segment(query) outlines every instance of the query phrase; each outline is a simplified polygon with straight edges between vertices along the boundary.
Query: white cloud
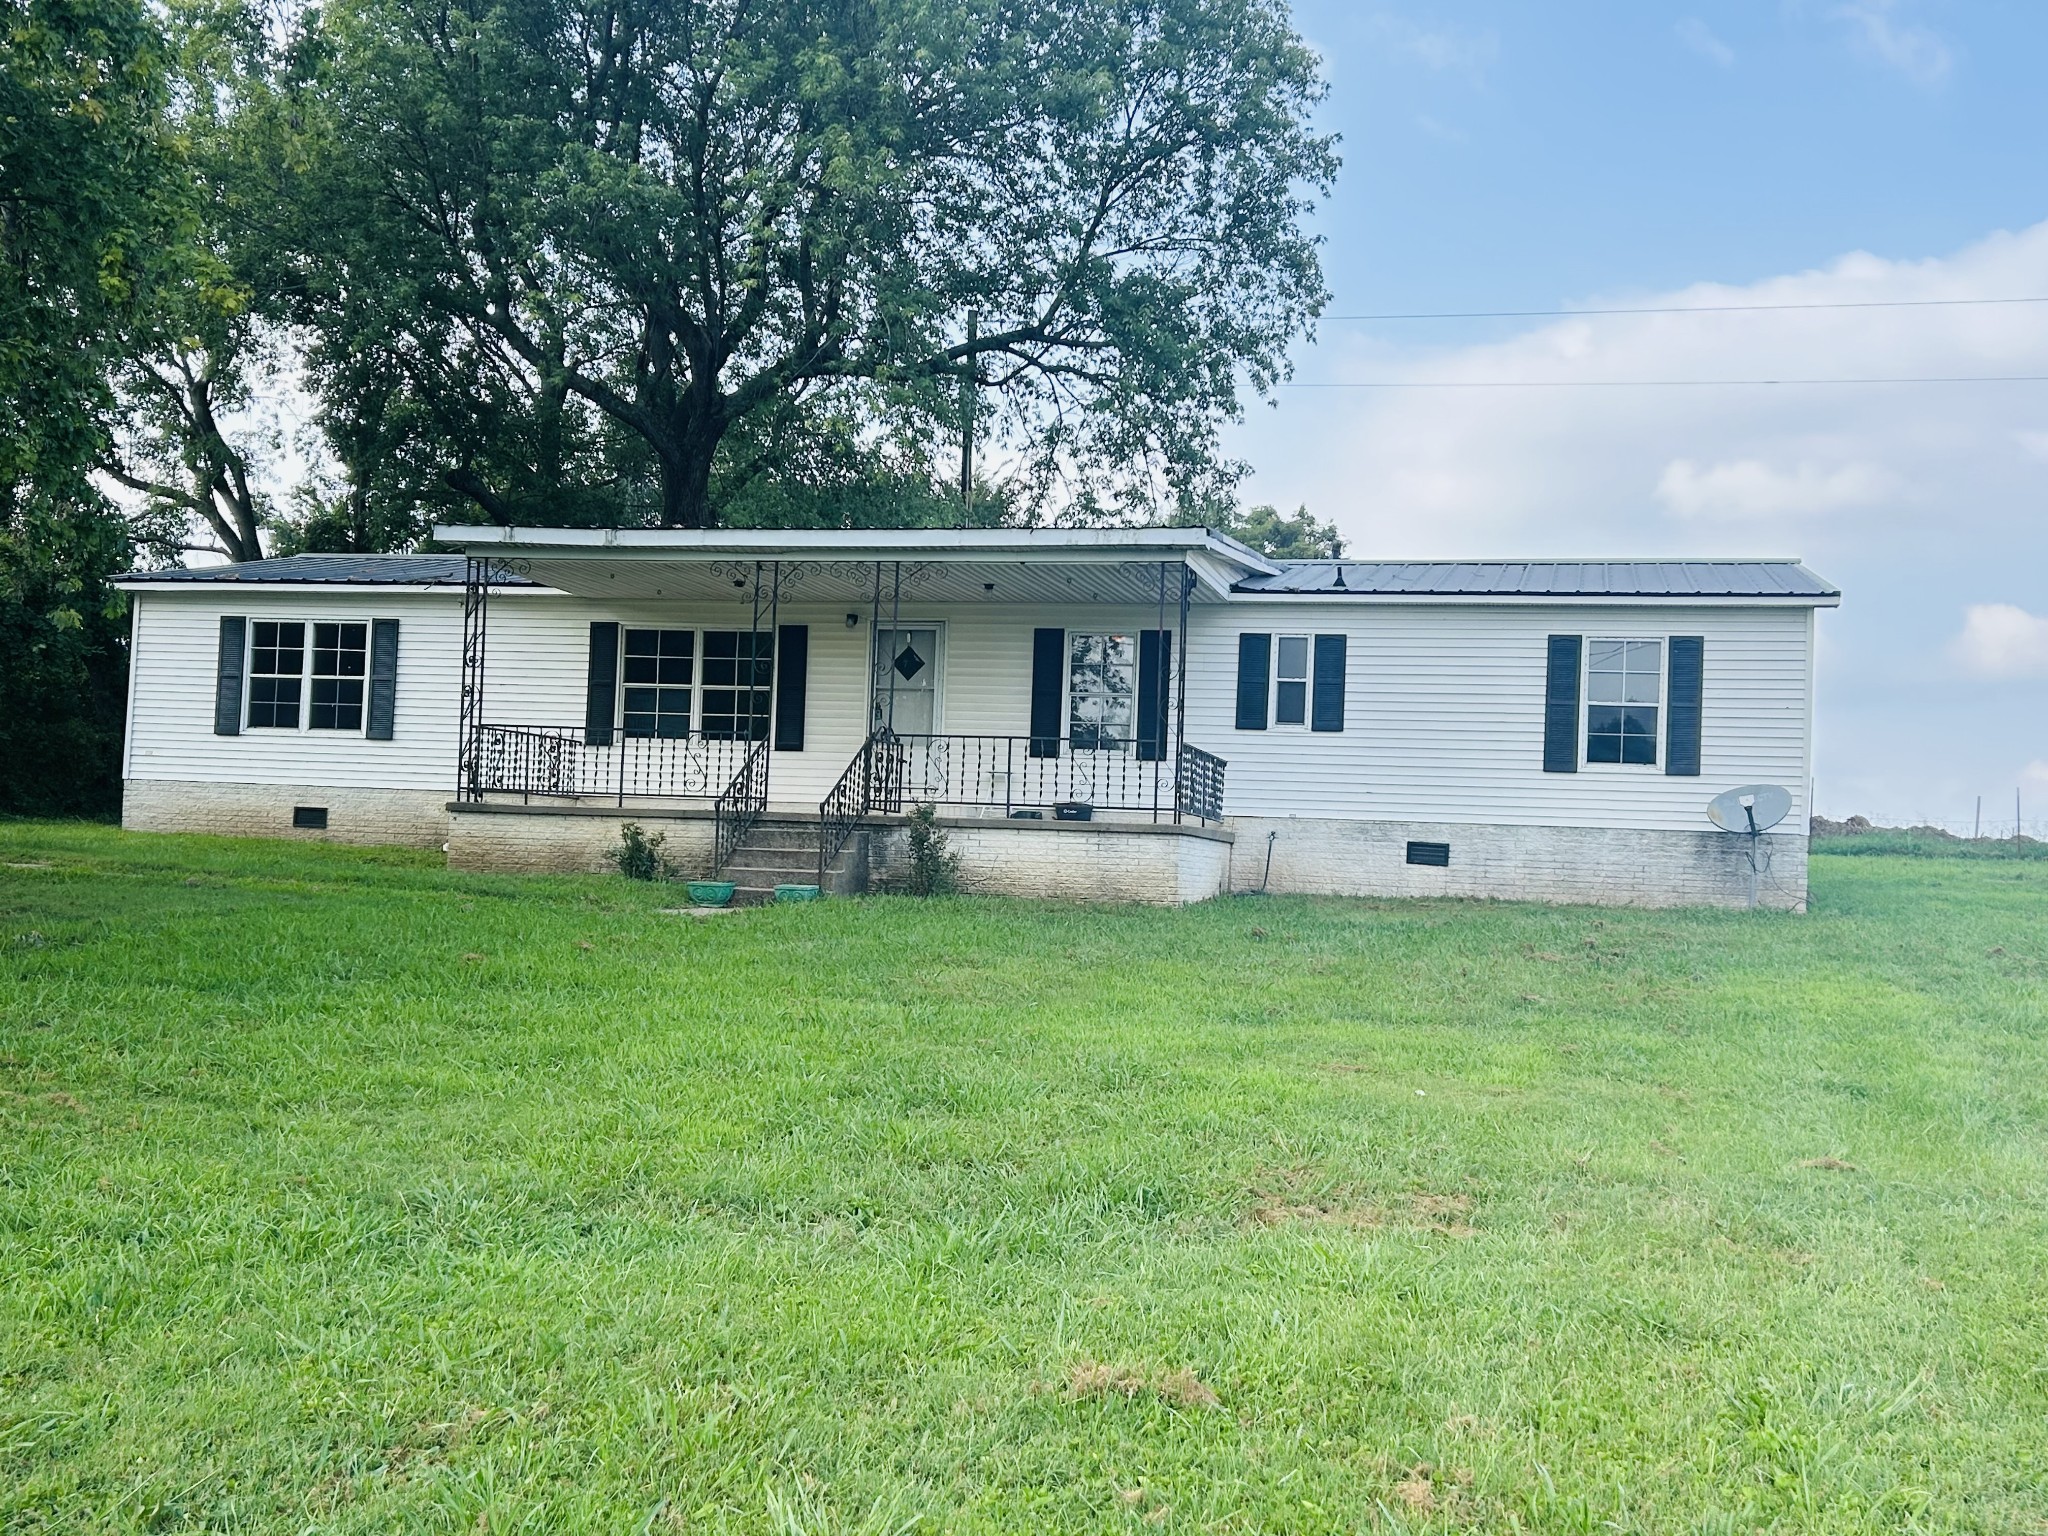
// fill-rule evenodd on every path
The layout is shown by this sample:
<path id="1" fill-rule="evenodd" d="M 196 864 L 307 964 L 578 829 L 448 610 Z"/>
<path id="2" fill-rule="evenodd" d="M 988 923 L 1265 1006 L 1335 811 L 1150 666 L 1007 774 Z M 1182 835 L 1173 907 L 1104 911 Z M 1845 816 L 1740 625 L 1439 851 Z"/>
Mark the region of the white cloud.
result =
<path id="1" fill-rule="evenodd" d="M 2048 677 L 2048 617 L 2038 617 L 2013 604 L 1974 604 L 1967 609 L 1963 629 L 1951 644 L 1951 655 L 1968 671 L 1986 678 Z"/>
<path id="2" fill-rule="evenodd" d="M 1478 76 L 1496 60 L 1499 48 L 1498 35 L 1491 30 L 1474 30 L 1452 27 L 1423 27 L 1395 15 L 1382 14 L 1372 17 L 1369 29 L 1384 43 L 1437 71 L 1455 71 Z"/>
<path id="3" fill-rule="evenodd" d="M 1655 497 L 1677 517 L 1732 521 L 1793 519 L 1875 505 L 1899 492 L 1899 477 L 1880 463 L 1851 463 L 1828 466 L 1806 461 L 1784 469 L 1751 457 L 1704 466 L 1692 459 L 1677 459 L 1667 465 L 1656 486 Z"/>
<path id="4" fill-rule="evenodd" d="M 1255 466 L 1246 497 L 1334 518 L 1359 558 L 1799 555 L 1845 590 L 1842 610 L 1821 615 L 1818 772 L 1831 814 L 1965 818 L 1974 798 L 2048 756 L 2048 674 L 1988 676 L 1981 689 L 1959 690 L 1955 642 L 1964 609 L 1996 600 L 2048 616 L 2048 386 L 2015 384 L 1669 387 L 1642 380 L 1965 377 L 2048 373 L 2048 304 L 1573 316 L 1456 346 L 1457 327 L 1438 327 L 1439 344 L 1408 342 L 1398 327 L 1329 325 L 1322 346 L 1299 359 L 1303 386 L 1232 432 L 1228 450 Z M 1586 307 L 1806 305 L 2009 297 L 2048 291 L 2048 223 L 1920 261 L 1851 254 L 1817 268 L 1749 283 L 1586 297 Z M 1356 388 L 1367 380 L 1433 387 Z M 1562 387 L 1496 388 L 1517 380 Z"/>
<path id="5" fill-rule="evenodd" d="M 1934 31 L 1895 19 L 1902 8 L 1898 0 L 1854 0 L 1836 7 L 1832 15 L 1849 26 L 1858 52 L 1900 72 L 1919 86 L 1930 87 L 1943 83 L 1951 72 L 1954 60 L 1950 46 Z"/>
<path id="6" fill-rule="evenodd" d="M 1688 49 L 1722 68 L 1731 67 L 1736 61 L 1735 51 L 1724 42 L 1699 18 L 1688 16 L 1677 22 L 1674 29 L 1679 39 Z"/>

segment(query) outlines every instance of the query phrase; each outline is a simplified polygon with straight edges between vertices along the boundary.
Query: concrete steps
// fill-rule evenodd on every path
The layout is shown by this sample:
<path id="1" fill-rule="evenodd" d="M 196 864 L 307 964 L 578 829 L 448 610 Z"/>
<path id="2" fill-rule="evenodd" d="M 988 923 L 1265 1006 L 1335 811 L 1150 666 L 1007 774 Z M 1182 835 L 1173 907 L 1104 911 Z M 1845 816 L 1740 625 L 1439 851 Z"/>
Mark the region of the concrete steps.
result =
<path id="1" fill-rule="evenodd" d="M 818 884 L 818 829 L 816 824 L 769 823 L 758 824 L 743 841 L 719 877 L 735 883 L 734 905 L 757 905 L 772 901 L 777 884 Z M 856 894 L 865 887 L 865 870 L 856 849 L 850 846 L 834 862 L 823 883 L 826 894 Z"/>

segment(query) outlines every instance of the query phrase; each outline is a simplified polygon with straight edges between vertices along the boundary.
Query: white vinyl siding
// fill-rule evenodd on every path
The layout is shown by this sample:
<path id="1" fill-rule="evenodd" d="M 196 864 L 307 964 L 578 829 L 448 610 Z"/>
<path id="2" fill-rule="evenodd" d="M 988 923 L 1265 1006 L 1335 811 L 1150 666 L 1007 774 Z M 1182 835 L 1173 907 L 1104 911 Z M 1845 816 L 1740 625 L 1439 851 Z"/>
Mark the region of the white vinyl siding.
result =
<path id="1" fill-rule="evenodd" d="M 331 784 L 339 787 L 450 790 L 454 784 L 460 671 L 461 595 L 335 590 L 295 591 L 223 586 L 144 594 L 134 620 L 128 776 L 138 779 L 286 784 Z M 393 739 L 368 741 L 360 729 L 309 729 L 309 695 L 301 695 L 297 729 L 246 729 L 235 737 L 213 733 L 220 622 L 223 615 L 246 616 L 252 638 L 259 622 L 302 623 L 309 666 L 317 623 L 363 623 L 382 617 L 401 621 Z M 253 694 L 245 680 L 245 712 Z"/>
<path id="2" fill-rule="evenodd" d="M 1752 781 L 1783 784 L 1795 798 L 1785 831 L 1805 831 L 1810 739 L 1812 610 L 1800 607 L 1401 604 L 1329 598 L 1303 603 L 1247 603 L 1197 609 L 1193 621 L 1187 732 L 1189 741 L 1227 759 L 1225 814 L 1706 831 L 1705 804 L 1717 790 Z M 1546 649 L 1549 635 L 1705 638 L 1702 776 L 1670 776 L 1657 769 L 1586 766 L 1571 775 L 1542 773 Z M 1285 633 L 1289 628 L 1348 636 L 1345 731 L 1308 737 L 1234 730 L 1232 683 L 1240 632 Z"/>
<path id="3" fill-rule="evenodd" d="M 1738 783 L 1776 782 L 1794 793 L 1787 832 L 1805 828 L 1811 708 L 1812 610 L 1802 607 L 1398 604 L 1350 598 L 1200 603 L 1190 613 L 1187 740 L 1227 760 L 1226 814 L 1704 831 L 1707 798 Z M 412 788 L 453 793 L 460 686 L 461 594 L 223 588 L 148 593 L 136 608 L 130 776 L 149 779 Z M 1669 777 L 1660 768 L 1542 773 L 1545 649 L 1548 635 L 1705 638 L 1702 776 Z M 355 733 L 269 730 L 218 738 L 212 728 L 219 622 L 223 614 L 303 622 L 328 621 L 401 620 L 394 740 L 374 743 Z M 702 632 L 748 627 L 744 604 L 612 602 L 513 592 L 491 599 L 483 719 L 583 730 L 591 621 Z M 903 601 L 900 627 L 942 628 L 941 728 L 955 734 L 1028 735 L 1034 629 L 1059 626 L 1072 635 L 1133 635 L 1160 622 L 1153 606 L 926 604 Z M 867 609 L 849 630 L 848 607 L 783 603 L 779 622 L 810 627 L 805 750 L 773 753 L 769 796 L 778 809 L 814 812 L 865 737 L 871 633 Z M 1344 634 L 1348 644 L 1342 733 L 1233 729 L 1237 636 L 1244 631 L 1281 635 Z"/>

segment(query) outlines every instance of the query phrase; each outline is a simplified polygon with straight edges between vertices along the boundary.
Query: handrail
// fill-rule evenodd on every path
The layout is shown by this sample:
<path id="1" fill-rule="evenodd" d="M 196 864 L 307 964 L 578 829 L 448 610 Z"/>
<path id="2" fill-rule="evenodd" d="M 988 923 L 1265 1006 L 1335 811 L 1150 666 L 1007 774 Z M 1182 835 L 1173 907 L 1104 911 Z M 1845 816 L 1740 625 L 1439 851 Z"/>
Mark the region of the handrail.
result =
<path id="1" fill-rule="evenodd" d="M 770 745 L 765 737 L 753 743 L 739 770 L 714 803 L 714 849 L 713 876 L 721 873 L 766 810 Z"/>
<path id="2" fill-rule="evenodd" d="M 859 825 L 870 813 L 901 813 L 908 804 L 963 805 L 1037 814 L 1066 805 L 1085 805 L 1091 810 L 1169 812 L 1175 821 L 1191 816 L 1206 822 L 1221 820 L 1226 761 L 1188 743 L 1170 763 L 1133 740 L 893 733 L 883 727 L 869 736 L 820 807 L 819 882 Z"/>
<path id="3" fill-rule="evenodd" d="M 819 883 L 822 888 L 831 865 L 866 816 L 879 809 L 900 809 L 902 801 L 902 758 L 897 738 L 884 726 L 869 734 L 837 783 L 820 804 Z"/>

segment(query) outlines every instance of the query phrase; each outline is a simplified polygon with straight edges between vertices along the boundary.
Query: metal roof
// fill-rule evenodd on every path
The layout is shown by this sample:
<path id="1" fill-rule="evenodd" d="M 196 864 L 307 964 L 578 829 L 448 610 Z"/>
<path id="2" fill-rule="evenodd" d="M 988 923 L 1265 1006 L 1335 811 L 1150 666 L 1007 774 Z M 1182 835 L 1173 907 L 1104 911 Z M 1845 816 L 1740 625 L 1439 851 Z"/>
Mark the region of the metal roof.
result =
<path id="1" fill-rule="evenodd" d="M 466 561 L 463 555 L 427 554 L 304 554 L 217 566 L 128 573 L 120 579 L 124 582 L 156 582 L 440 586 L 462 587 L 466 581 Z M 526 577 L 502 574 L 494 579 L 494 585 L 533 585 Z"/>
<path id="2" fill-rule="evenodd" d="M 1282 561 L 1278 576 L 1251 576 L 1235 583 L 1232 590 L 1243 594 L 1498 597 L 1775 598 L 1824 601 L 1839 598 L 1840 592 L 1796 560 L 1748 560 L 1369 562 L 1347 561 Z"/>

